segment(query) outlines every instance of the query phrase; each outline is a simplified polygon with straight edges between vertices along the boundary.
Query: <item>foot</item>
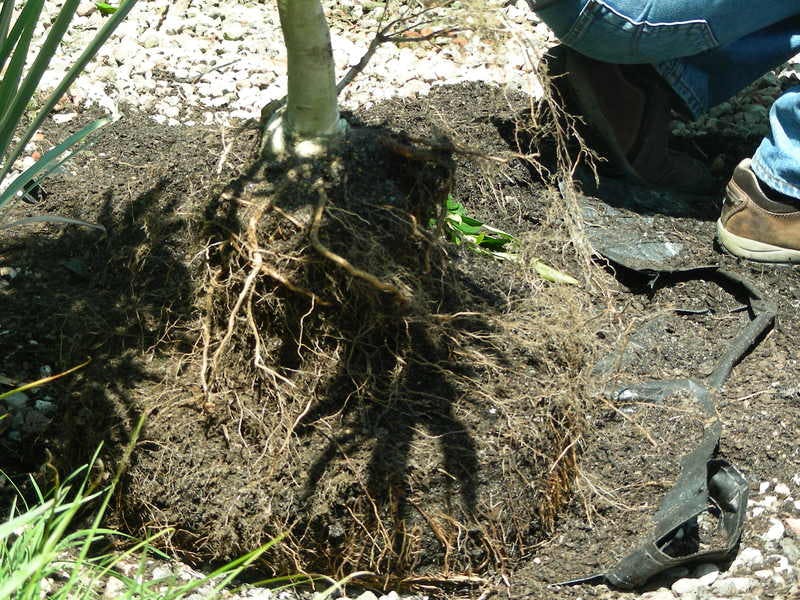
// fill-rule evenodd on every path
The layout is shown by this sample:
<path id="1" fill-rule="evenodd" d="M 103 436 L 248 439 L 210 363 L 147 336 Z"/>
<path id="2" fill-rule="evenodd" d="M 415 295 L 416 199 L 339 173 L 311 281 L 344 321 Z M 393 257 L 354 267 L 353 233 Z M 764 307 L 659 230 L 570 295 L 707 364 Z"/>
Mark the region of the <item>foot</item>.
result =
<path id="1" fill-rule="evenodd" d="M 717 224 L 718 239 L 722 246 L 734 255 L 755 261 L 774 263 L 800 263 L 800 202 L 779 202 L 769 198 L 765 193 L 761 183 L 750 168 L 750 159 L 746 159 L 737 166 L 727 187 L 721 214 Z"/>
<path id="2" fill-rule="evenodd" d="M 709 169 L 700 162 L 685 154 L 674 152 L 669 149 L 670 124 L 671 118 L 670 91 L 648 66 L 622 66 L 593 60 L 563 46 L 552 49 L 549 58 L 550 73 L 571 110 L 583 117 L 590 129 L 592 140 L 607 160 L 618 172 L 646 186 L 704 195 L 713 191 L 714 183 Z"/>

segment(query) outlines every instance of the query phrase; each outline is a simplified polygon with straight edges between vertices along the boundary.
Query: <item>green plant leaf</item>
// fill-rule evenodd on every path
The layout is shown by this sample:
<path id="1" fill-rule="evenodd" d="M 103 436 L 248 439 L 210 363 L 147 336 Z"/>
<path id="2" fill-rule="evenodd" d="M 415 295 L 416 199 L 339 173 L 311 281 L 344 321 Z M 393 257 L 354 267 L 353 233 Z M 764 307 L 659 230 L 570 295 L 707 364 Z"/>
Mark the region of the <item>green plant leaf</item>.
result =
<path id="1" fill-rule="evenodd" d="M 118 10 L 118 7 L 112 5 L 104 2 L 96 2 L 96 6 L 100 13 L 106 16 L 113 14 Z"/>
<path id="2" fill-rule="evenodd" d="M 67 159 L 81 148 L 80 144 L 92 133 L 111 122 L 111 118 L 107 117 L 95 121 L 91 123 L 72 135 L 68 136 L 65 140 L 43 154 L 41 158 L 29 168 L 14 179 L 11 183 L 0 195 L 0 209 L 18 193 L 23 190 L 28 183 L 41 175 L 46 175 L 65 160 L 63 154 L 68 153 Z"/>
<path id="3" fill-rule="evenodd" d="M 137 0 L 123 0 L 117 10 L 100 29 L 53 91 L 47 98 L 39 111 L 20 137 L 19 143 L 5 156 L 5 161 L 0 172 L 0 182 L 4 179 L 12 167 L 13 163 L 22 153 L 26 145 L 56 104 L 64 95 L 69 87 L 134 6 Z M 50 31 L 37 57 L 31 66 L 9 111 L 7 118 L 0 123 L 0 150 L 7 148 L 13 133 L 20 121 L 25 109 L 33 96 L 44 72 L 63 39 L 68 24 L 77 8 L 79 0 L 66 0 L 54 23 L 50 26 Z"/>

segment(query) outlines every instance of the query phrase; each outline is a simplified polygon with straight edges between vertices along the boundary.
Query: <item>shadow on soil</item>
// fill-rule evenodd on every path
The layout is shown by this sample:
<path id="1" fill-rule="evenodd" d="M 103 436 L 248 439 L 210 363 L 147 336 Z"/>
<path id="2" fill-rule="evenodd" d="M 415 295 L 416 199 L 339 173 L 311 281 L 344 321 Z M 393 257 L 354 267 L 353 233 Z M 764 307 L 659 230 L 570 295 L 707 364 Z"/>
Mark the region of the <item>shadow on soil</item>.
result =
<path id="1" fill-rule="evenodd" d="M 12 231 L 3 237 L 3 261 L 21 273 L 1 290 L 6 345 L 2 372 L 22 381 L 35 379 L 45 364 L 58 372 L 92 358 L 81 373 L 30 394 L 29 414 L 38 400 L 58 399 L 49 426 L 2 437 L 9 472 L 44 471 L 45 461 L 66 470 L 80 465 L 104 441 L 106 466 L 113 467 L 139 414 L 150 415 L 120 495 L 113 523 L 143 535 L 165 525 L 175 529 L 172 549 L 197 562 L 232 559 L 285 532 L 291 533 L 263 569 L 284 572 L 312 569 L 338 576 L 366 568 L 387 577 L 425 573 L 446 579 L 452 574 L 506 569 L 546 536 L 568 495 L 577 460 L 576 438 L 582 425 L 580 376 L 592 343 L 579 327 L 584 293 L 544 286 L 528 269 L 488 261 L 454 248 L 443 248 L 426 227 L 449 189 L 449 171 L 410 142 L 404 150 L 387 149 L 385 137 L 407 144 L 392 125 L 376 126 L 345 154 L 343 171 L 323 184 L 329 199 L 317 234 L 321 246 L 409 294 L 405 305 L 377 291 L 311 246 L 318 173 L 301 171 L 292 185 L 250 165 L 254 139 L 245 135 L 226 151 L 217 130 L 162 128 L 144 118 L 118 122 L 94 150 L 127 160 L 113 165 L 99 158 L 50 185 L 50 197 L 34 209 L 100 222 L 107 232 L 42 226 L 38 232 Z M 493 171 L 477 159 L 458 157 L 453 190 L 477 211 L 492 214 L 496 199 L 480 192 L 502 180 L 525 206 L 543 207 L 540 189 L 530 187 L 523 161 L 509 162 L 509 172 Z M 507 96 L 481 86 L 441 91 L 441 100 L 488 154 L 509 149 L 488 120 L 461 114 L 449 104 L 480 101 L 486 113 L 509 112 Z M 233 323 L 229 349 L 221 353 L 207 391 L 201 386 L 202 329 L 209 324 L 212 353 L 222 345 L 229 322 Z M 251 290 L 242 296 L 252 265 L 251 232 L 266 260 Z M 420 109 L 389 107 L 386 114 L 420 124 Z M 229 151 L 230 162 L 220 176 L 214 175 L 220 156 Z M 274 203 L 249 230 L 250 219 L 264 203 Z M 544 222 L 544 216 L 527 209 L 526 220 Z M 561 253 L 539 256 L 558 265 Z"/>

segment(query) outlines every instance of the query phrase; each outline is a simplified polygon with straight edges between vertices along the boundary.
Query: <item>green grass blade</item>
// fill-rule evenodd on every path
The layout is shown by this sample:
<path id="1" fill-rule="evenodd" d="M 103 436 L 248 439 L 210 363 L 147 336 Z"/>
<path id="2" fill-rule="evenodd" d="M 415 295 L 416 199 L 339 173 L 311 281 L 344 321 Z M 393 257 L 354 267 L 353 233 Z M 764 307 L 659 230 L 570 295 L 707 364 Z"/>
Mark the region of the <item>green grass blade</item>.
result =
<path id="1" fill-rule="evenodd" d="M 2 0 L 2 8 L 0 8 L 0 49 L 4 46 L 7 39 L 14 7 L 14 0 Z M 1 68 L 5 61 L 0 61 L 0 68 Z"/>
<path id="2" fill-rule="evenodd" d="M 117 7 L 112 5 L 105 2 L 96 2 L 96 6 L 99 11 L 102 15 L 107 16 L 115 13 L 118 9 Z"/>
<path id="3" fill-rule="evenodd" d="M 7 137 L 2 137 L 2 133 L 0 133 L 0 148 L 4 149 L 8 147 L 8 142 L 27 105 L 27 101 L 19 110 L 19 115 L 15 116 L 17 95 L 34 32 L 44 4 L 44 0 L 29 0 L 25 7 L 26 11 L 18 17 L 22 27 L 19 40 L 15 47 L 5 73 L 0 84 L 0 96 L 4 101 L 4 106 L 0 107 L 0 123 L 11 123 L 12 125 Z M 1 132 L 4 125 L 0 125 Z"/>
<path id="4" fill-rule="evenodd" d="M 22 135 L 20 141 L 11 153 L 8 162 L 0 173 L 0 182 L 6 176 L 11 167 L 11 163 L 19 157 L 23 151 L 25 146 L 39 128 L 46 117 L 89 62 L 135 5 L 138 0 L 125 0 L 120 5 L 118 9 L 101 28 L 90 43 L 84 50 L 52 93 L 43 104 L 42 108 Z M 33 72 L 33 66 L 28 76 L 34 75 L 33 79 L 38 83 L 42 73 L 38 73 L 38 78 Z M 46 48 L 48 52 L 54 52 L 58 46 L 57 42 L 54 46 Z M 40 57 L 45 51 L 44 45 Z M 76 7 L 79 0 L 74 0 Z M 67 9 L 66 3 L 62 12 Z M 1 137 L 4 130 L 0 130 Z M 4 139 L 0 137 L 0 144 Z M 30 93 L 32 94 L 35 88 Z"/>
<path id="5" fill-rule="evenodd" d="M 70 156 L 76 151 L 76 147 L 93 132 L 111 122 L 112 118 L 106 117 L 95 121 L 65 139 L 65 140 L 43 154 L 42 158 L 16 178 L 0 195 L 0 209 L 18 193 L 23 190 L 28 183 L 37 177 L 52 170 L 54 163 L 61 163 L 61 155 L 71 150 Z"/>
<path id="6" fill-rule="evenodd" d="M 19 529 L 33 522 L 37 518 L 51 510 L 54 501 L 51 500 L 29 511 L 11 519 L 0 525 L 0 541 L 5 540 Z"/>
<path id="7" fill-rule="evenodd" d="M 0 122 L 0 148 L 8 148 L 11 139 L 36 91 L 42 77 L 64 36 L 80 0 L 67 0 L 50 28 L 49 32 L 15 95 L 8 95 L 3 97 L 12 98 Z M 26 28 L 9 66 L 9 71 L 16 60 L 23 44 L 27 53 L 27 47 L 30 43 L 34 31 Z M 13 163 L 20 154 L 13 151 L 6 157 L 7 161 L 0 176 L 0 181 L 4 178 Z M 34 29 L 39 16 L 38 12 L 32 22 Z M 28 0 L 34 2 L 43 4 L 43 0 Z M 30 138 L 24 139 L 23 148 Z"/>
<path id="8" fill-rule="evenodd" d="M 27 15 L 36 10 L 36 6 L 28 1 L 23 7 L 8 35 L 3 38 L 3 42 L 0 45 L 0 71 L 4 68 L 9 58 L 20 38 L 28 20 Z M 11 6 L 13 11 L 13 0 L 4 0 L 3 9 L 5 10 L 6 6 Z"/>

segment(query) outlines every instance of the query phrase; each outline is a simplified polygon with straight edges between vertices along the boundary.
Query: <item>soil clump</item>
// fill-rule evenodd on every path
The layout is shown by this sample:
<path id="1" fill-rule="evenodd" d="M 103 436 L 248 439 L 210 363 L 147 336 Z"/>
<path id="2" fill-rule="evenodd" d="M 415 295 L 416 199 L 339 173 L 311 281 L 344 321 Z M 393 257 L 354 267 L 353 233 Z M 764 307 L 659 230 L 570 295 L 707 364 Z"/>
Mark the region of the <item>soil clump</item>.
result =
<path id="1" fill-rule="evenodd" d="M 403 133 L 380 112 L 358 116 L 361 122 L 333 164 L 252 165 L 255 137 L 247 133 L 226 148 L 213 130 L 161 128 L 134 118 L 116 124 L 79 175 L 57 177 L 40 209 L 74 213 L 106 225 L 107 236 L 70 229 L 52 237 L 18 233 L 23 250 L 13 260 L 42 275 L 15 281 L 15 335 L 38 337 L 45 353 L 29 353 L 29 360 L 68 365 L 89 354 L 93 365 L 61 388 L 70 399 L 36 447 L 58 457 L 61 469 L 81 461 L 98 441 L 107 440 L 105 462 L 113 465 L 137 416 L 149 415 L 118 498 L 115 521 L 138 535 L 170 525 L 172 549 L 195 561 L 231 560 L 281 534 L 287 534 L 262 567 L 275 572 L 315 571 L 338 577 L 360 569 L 379 574 L 384 585 L 421 574 L 434 580 L 506 571 L 547 536 L 569 494 L 583 422 L 582 378 L 594 342 L 582 327 L 585 292 L 545 284 L 525 262 L 501 263 L 446 243 L 436 225 L 450 190 L 478 215 L 517 234 L 547 220 L 552 192 L 528 185 L 530 166 L 511 154 L 492 118 L 516 116 L 508 102 L 527 103 L 526 97 L 509 98 L 497 89 L 474 87 L 440 92 L 442 102 L 476 102 L 481 112 L 458 152 L 447 135 L 410 135 L 414 124 L 435 118 L 411 104 L 394 115 L 410 125 Z M 574 270 L 560 255 L 570 242 L 563 228 L 552 227 L 546 237 L 560 245 L 540 258 Z M 43 279 L 60 290 L 57 301 L 42 292 L 27 294 Z M 491 190 L 502 190 L 503 215 L 493 215 Z M 47 314 L 40 330 L 21 315 Z M 124 165 L 103 158 L 124 155 Z M 66 261 L 47 264 L 55 252 Z"/>

